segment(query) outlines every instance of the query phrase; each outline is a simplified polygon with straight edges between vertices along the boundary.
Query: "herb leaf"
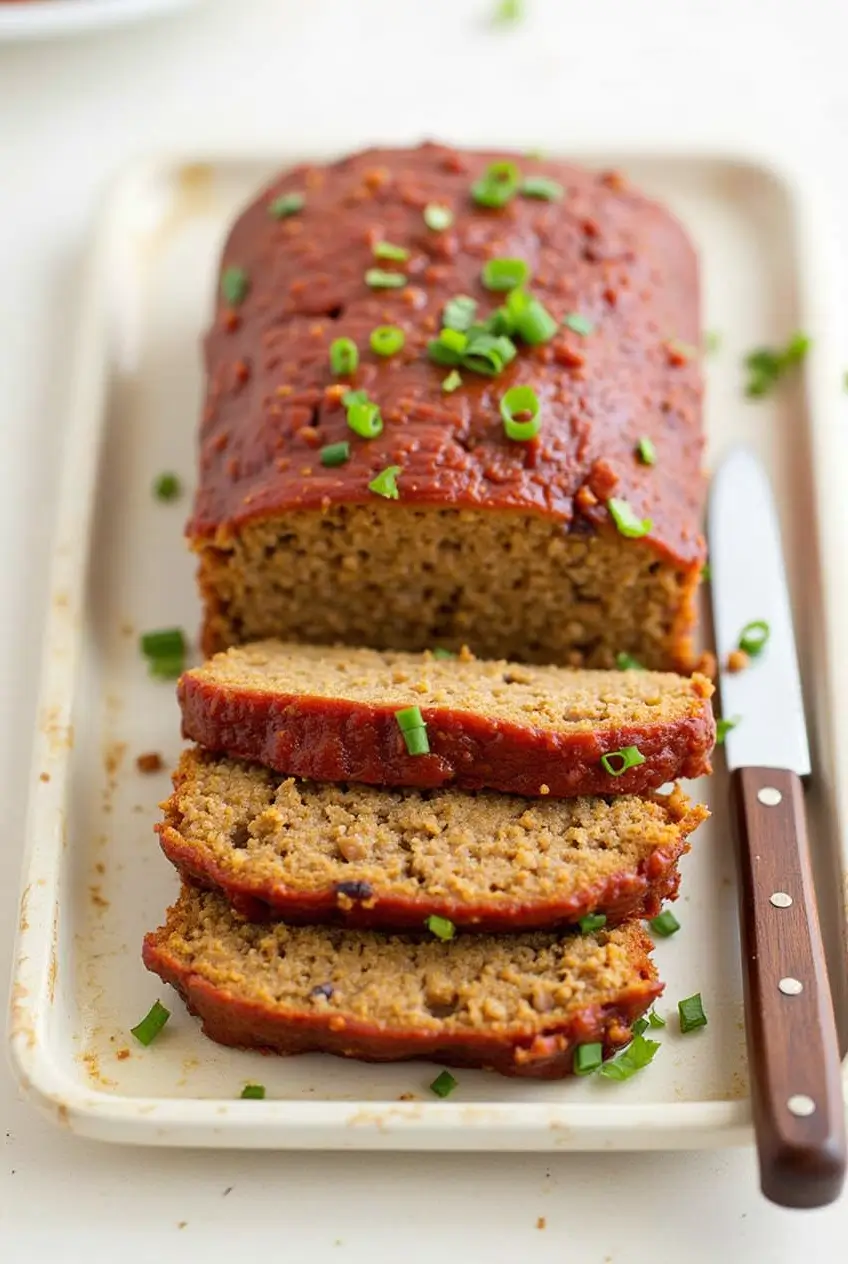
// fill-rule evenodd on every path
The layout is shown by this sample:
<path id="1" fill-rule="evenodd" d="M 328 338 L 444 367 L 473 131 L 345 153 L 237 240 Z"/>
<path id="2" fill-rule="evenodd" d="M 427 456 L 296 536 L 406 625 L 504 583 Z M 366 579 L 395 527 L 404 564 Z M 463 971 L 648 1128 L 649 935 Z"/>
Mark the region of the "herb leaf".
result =
<path id="1" fill-rule="evenodd" d="M 648 1039 L 641 1034 L 636 1034 L 630 1044 L 614 1059 L 605 1063 L 600 1069 L 599 1074 L 606 1078 L 618 1081 L 628 1080 L 640 1070 L 650 1064 L 660 1047 L 660 1042 Z"/>

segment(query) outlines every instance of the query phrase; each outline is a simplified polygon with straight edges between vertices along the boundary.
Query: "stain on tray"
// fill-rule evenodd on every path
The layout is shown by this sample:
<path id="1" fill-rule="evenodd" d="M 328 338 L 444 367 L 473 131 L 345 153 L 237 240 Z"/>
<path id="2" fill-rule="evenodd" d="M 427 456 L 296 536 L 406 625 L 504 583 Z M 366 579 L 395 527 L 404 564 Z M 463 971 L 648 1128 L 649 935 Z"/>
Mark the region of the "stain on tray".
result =
<path id="1" fill-rule="evenodd" d="M 109 908 L 110 903 L 108 899 L 102 894 L 102 890 L 100 884 L 93 884 L 89 886 L 89 894 L 91 902 L 98 910 L 102 911 Z"/>

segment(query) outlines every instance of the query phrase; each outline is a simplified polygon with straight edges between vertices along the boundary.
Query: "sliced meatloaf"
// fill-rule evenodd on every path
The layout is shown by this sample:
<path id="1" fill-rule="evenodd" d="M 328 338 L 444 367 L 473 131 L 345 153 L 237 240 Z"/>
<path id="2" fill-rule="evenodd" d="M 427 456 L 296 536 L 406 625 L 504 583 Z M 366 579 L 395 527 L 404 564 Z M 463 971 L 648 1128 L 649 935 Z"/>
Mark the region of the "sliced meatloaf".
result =
<path id="1" fill-rule="evenodd" d="M 232 650 L 183 675 L 178 686 L 184 734 L 207 748 L 258 762 L 280 772 L 322 780 L 349 780 L 380 785 L 484 787 L 525 795 L 640 794 L 676 779 L 709 773 L 715 728 L 710 698 L 714 688 L 707 679 L 641 671 L 609 672 L 525 666 L 501 661 L 476 661 L 466 652 L 451 660 L 422 655 L 356 649 L 310 647 L 267 641 Z M 411 754 L 396 716 L 416 706 L 426 730 L 425 753 Z M 615 753 L 635 746 L 641 761 L 621 771 L 624 760 Z"/>
<path id="2" fill-rule="evenodd" d="M 611 668 L 619 651 L 635 655 L 647 668 L 690 668 L 694 597 L 703 559 L 699 291 L 696 255 L 679 222 L 616 175 L 593 173 L 538 157 L 464 152 L 428 143 L 416 149 L 369 150 L 326 165 L 301 165 L 281 175 L 238 217 L 223 251 L 216 313 L 207 337 L 199 485 L 187 535 L 199 556 L 206 652 L 262 637 L 412 650 L 467 645 L 484 657 Z M 356 357 L 334 346 L 341 338 L 355 345 Z"/>
<path id="3" fill-rule="evenodd" d="M 489 931 L 553 927 L 574 922 L 588 913 L 604 913 L 611 925 L 631 915 L 653 916 L 678 887 L 677 863 L 691 833 L 708 814 L 678 791 L 666 796 L 530 800 L 483 791 L 380 789 L 359 785 L 316 783 L 287 778 L 260 767 L 193 750 L 183 754 L 158 832 L 165 855 L 188 876 L 224 891 L 242 912 L 257 919 L 273 914 L 297 922 L 343 920 L 355 925 L 421 928 L 432 914 L 464 927 Z"/>
<path id="4" fill-rule="evenodd" d="M 638 923 L 592 934 L 561 936 L 539 933 L 507 938 L 462 936 L 448 942 L 418 936 L 246 922 L 218 894 L 185 887 L 162 928 L 145 937 L 144 963 L 179 991 L 209 1037 L 223 1044 L 289 1053 L 321 1051 L 373 1061 L 423 1058 L 453 1065 L 486 1067 L 508 1075 L 553 1079 L 569 1074 L 577 1044 L 601 1042 L 607 1055 L 629 1039 L 631 1025 L 663 991 L 649 957 L 650 941 Z"/>

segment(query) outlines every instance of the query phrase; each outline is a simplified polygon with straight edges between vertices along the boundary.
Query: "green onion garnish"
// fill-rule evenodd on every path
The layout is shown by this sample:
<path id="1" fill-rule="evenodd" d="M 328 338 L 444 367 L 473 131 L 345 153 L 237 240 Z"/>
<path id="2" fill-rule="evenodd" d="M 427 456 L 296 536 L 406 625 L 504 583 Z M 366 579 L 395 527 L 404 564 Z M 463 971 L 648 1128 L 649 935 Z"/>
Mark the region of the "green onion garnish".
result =
<path id="1" fill-rule="evenodd" d="M 599 930 L 605 927 L 607 920 L 606 914 L 588 914 L 578 919 L 578 923 L 581 933 L 586 934 Z"/>
<path id="2" fill-rule="evenodd" d="M 164 679 L 173 679 L 182 674 L 185 665 L 186 649 L 185 637 L 182 629 L 174 628 L 160 630 L 143 634 L 140 639 L 141 651 L 148 661 L 148 668 L 150 675 Z"/>
<path id="3" fill-rule="evenodd" d="M 431 340 L 428 344 L 428 356 L 433 362 L 444 365 L 456 365 L 460 364 L 468 346 L 468 335 L 458 330 L 451 328 L 443 328 L 437 338 Z"/>
<path id="4" fill-rule="evenodd" d="M 439 660 L 448 660 L 456 658 L 455 652 L 439 647 L 434 647 L 431 652 L 433 658 Z"/>
<path id="5" fill-rule="evenodd" d="M 515 441 L 528 441 L 534 439 L 541 431 L 541 405 L 534 389 L 527 386 L 518 385 L 511 388 L 502 396 L 500 403 L 500 410 L 504 425 L 505 432 L 508 438 Z"/>
<path id="6" fill-rule="evenodd" d="M 399 728 L 404 731 L 425 726 L 425 722 L 419 706 L 411 706 L 399 710 L 395 712 L 395 717 Z"/>
<path id="7" fill-rule="evenodd" d="M 799 332 L 792 337 L 783 349 L 761 348 L 749 354 L 744 361 L 749 376 L 746 386 L 746 394 L 750 397 L 762 397 L 769 393 L 785 373 L 804 359 L 811 345 L 811 339 Z"/>
<path id="8" fill-rule="evenodd" d="M 424 208 L 423 215 L 424 221 L 427 227 L 436 232 L 446 230 L 453 224 L 454 218 L 453 212 L 445 206 L 435 203 L 430 203 Z"/>
<path id="9" fill-rule="evenodd" d="M 331 369 L 334 374 L 347 376 L 352 374 L 356 371 L 359 361 L 358 349 L 355 342 L 347 337 L 339 337 L 332 342 L 329 349 L 329 354 Z"/>
<path id="10" fill-rule="evenodd" d="M 462 385 L 462 379 L 460 374 L 455 368 L 445 377 L 442 383 L 442 390 L 446 393 L 451 393 L 457 389 Z"/>
<path id="11" fill-rule="evenodd" d="M 368 286 L 374 289 L 384 289 L 403 288 L 407 283 L 407 278 L 404 274 L 391 272 L 376 268 L 366 270 L 365 281 Z"/>
<path id="12" fill-rule="evenodd" d="M 648 1039 L 638 1033 L 626 1048 L 614 1059 L 605 1063 L 600 1069 L 599 1074 L 606 1078 L 618 1081 L 628 1080 L 640 1070 L 649 1065 L 660 1047 L 660 1042 Z"/>
<path id="13" fill-rule="evenodd" d="M 453 922 L 446 918 L 436 915 L 431 915 L 426 919 L 425 924 L 432 934 L 441 940 L 446 941 L 453 939 L 455 935 L 455 926 Z"/>
<path id="14" fill-rule="evenodd" d="M 429 1086 L 431 1091 L 437 1096 L 441 1098 L 445 1098 L 449 1096 L 457 1086 L 458 1082 L 452 1074 L 448 1070 L 443 1070 Z"/>
<path id="15" fill-rule="evenodd" d="M 740 722 L 741 717 L 736 716 L 729 718 L 719 718 L 716 723 L 716 745 L 724 744 L 727 733 L 736 727 Z"/>
<path id="16" fill-rule="evenodd" d="M 266 1091 L 265 1086 L 256 1084 L 246 1084 L 240 1095 L 241 1099 L 252 1100 L 263 1100 L 266 1095 Z"/>
<path id="17" fill-rule="evenodd" d="M 178 498 L 182 490 L 180 479 L 175 473 L 161 473 L 154 482 L 153 491 L 156 499 L 163 502 L 169 502 Z"/>
<path id="18" fill-rule="evenodd" d="M 417 706 L 400 709 L 395 714 L 396 721 L 404 739 L 407 751 L 411 755 L 420 755 L 429 753 L 429 744 L 426 725 L 420 710 Z"/>
<path id="19" fill-rule="evenodd" d="M 145 1016 L 136 1026 L 131 1029 L 131 1033 L 143 1046 L 149 1046 L 166 1024 L 170 1016 L 170 1011 L 157 1000 Z"/>
<path id="20" fill-rule="evenodd" d="M 711 566 L 708 560 L 703 565 L 701 569 L 701 582 L 709 582 L 711 579 Z"/>
<path id="21" fill-rule="evenodd" d="M 517 348 L 510 338 L 504 335 L 496 336 L 485 333 L 481 333 L 469 338 L 469 344 L 462 358 L 461 364 L 465 369 L 487 376 L 497 376 L 517 355 Z"/>
<path id="22" fill-rule="evenodd" d="M 754 620 L 745 625 L 740 634 L 738 648 L 746 653 L 751 657 L 759 657 L 770 637 L 770 626 L 766 620 Z"/>
<path id="23" fill-rule="evenodd" d="M 655 446 L 652 440 L 646 436 L 642 436 L 638 441 L 636 449 L 640 462 L 647 466 L 655 466 L 657 459 L 657 455 Z"/>
<path id="24" fill-rule="evenodd" d="M 336 467 L 344 464 L 350 459 L 350 444 L 347 440 L 324 446 L 320 449 L 319 457 L 321 465 L 327 467 Z"/>
<path id="25" fill-rule="evenodd" d="M 385 498 L 392 499 L 399 499 L 399 493 L 396 480 L 402 472 L 402 467 L 395 465 L 391 465 L 378 473 L 368 484 L 369 490 Z"/>
<path id="26" fill-rule="evenodd" d="M 593 1042 L 576 1046 L 574 1051 L 573 1066 L 574 1073 L 579 1076 L 589 1075 L 595 1071 L 603 1064 L 603 1047 L 601 1042 Z"/>
<path id="27" fill-rule="evenodd" d="M 647 761 L 636 745 L 626 747 L 614 752 L 610 752 L 602 756 L 600 761 L 606 772 L 610 775 L 617 778 L 629 769 L 643 764 Z M 621 762 L 611 763 L 615 760 Z"/>
<path id="28" fill-rule="evenodd" d="M 513 24 L 522 20 L 525 15 L 524 0 L 498 0 L 493 15 L 493 20 L 496 24 L 503 25 Z"/>
<path id="29" fill-rule="evenodd" d="M 378 406 L 370 401 L 362 403 L 352 403 L 347 410 L 347 424 L 352 431 L 361 437 L 371 439 L 379 435 L 383 429 L 383 420 Z"/>
<path id="30" fill-rule="evenodd" d="M 640 1036 L 649 1028 L 649 1020 L 645 1018 L 641 1018 L 632 1024 L 632 1032 L 633 1036 Z"/>
<path id="31" fill-rule="evenodd" d="M 636 659 L 623 651 L 616 654 L 616 665 L 619 671 L 632 670 L 645 670 L 644 666 Z"/>
<path id="32" fill-rule="evenodd" d="M 662 937 L 669 937 L 675 933 L 680 929 L 680 924 L 675 915 L 669 910 L 664 910 L 656 917 L 648 922 L 652 932 Z"/>
<path id="33" fill-rule="evenodd" d="M 477 301 L 468 295 L 457 295 L 446 303 L 442 318 L 442 323 L 445 328 L 464 332 L 469 329 L 474 322 L 477 306 Z"/>
<path id="34" fill-rule="evenodd" d="M 370 335 L 370 346 L 375 353 L 381 356 L 388 357 L 394 354 L 404 346 L 405 340 L 405 334 L 399 327 L 386 325 L 375 328 Z"/>
<path id="35" fill-rule="evenodd" d="M 574 312 L 566 315 L 562 320 L 563 325 L 579 335 L 586 336 L 590 335 L 594 329 L 594 324 L 590 319 L 579 313 Z"/>
<path id="36" fill-rule="evenodd" d="M 517 166 L 508 160 L 491 164 L 483 176 L 472 184 L 471 197 L 479 205 L 491 208 L 500 208 L 507 204 L 515 195 L 518 189 L 520 176 Z"/>
<path id="37" fill-rule="evenodd" d="M 410 251 L 406 248 L 384 241 L 375 244 L 373 248 L 373 253 L 375 258 L 383 260 L 404 262 L 410 257 Z"/>
<path id="38" fill-rule="evenodd" d="M 268 212 L 274 220 L 287 218 L 301 211 L 305 204 L 306 199 L 304 194 L 299 192 L 289 192 L 278 197 L 271 202 L 268 207 Z"/>
<path id="39" fill-rule="evenodd" d="M 221 279 L 221 292 L 224 299 L 230 306 L 237 306 L 243 302 L 247 295 L 250 285 L 248 275 L 244 269 L 237 267 L 230 267 L 224 270 Z"/>
<path id="40" fill-rule="evenodd" d="M 356 389 L 345 392 L 342 398 L 343 405 L 348 408 L 355 404 L 369 402 L 368 392 L 363 389 Z"/>
<path id="41" fill-rule="evenodd" d="M 516 258 L 496 258 L 487 261 L 482 270 L 481 278 L 484 286 L 488 289 L 494 291 L 508 291 L 521 286 L 528 280 L 530 273 L 529 267 L 524 260 Z"/>
<path id="42" fill-rule="evenodd" d="M 707 1020 L 702 1003 L 701 994 L 697 993 L 679 1002 L 678 1007 L 681 1033 L 685 1034 L 707 1025 Z"/>
<path id="43" fill-rule="evenodd" d="M 664 1028 L 666 1025 L 666 1020 L 656 1013 L 653 1008 L 648 1015 L 648 1022 L 650 1027 L 656 1029 Z"/>
<path id="44" fill-rule="evenodd" d="M 564 194 L 564 187 L 556 181 L 544 176 L 530 176 L 524 177 L 520 189 L 521 194 L 527 197 L 548 201 L 560 200 Z"/>
<path id="45" fill-rule="evenodd" d="M 557 322 L 540 302 L 521 289 L 515 289 L 508 295 L 506 307 L 513 324 L 515 332 L 529 345 L 538 345 L 548 341 L 554 336 L 558 328 Z"/>
<path id="46" fill-rule="evenodd" d="M 612 497 L 607 503 L 608 510 L 620 534 L 628 538 L 640 538 L 648 534 L 654 525 L 651 518 L 638 519 L 627 501 Z"/>

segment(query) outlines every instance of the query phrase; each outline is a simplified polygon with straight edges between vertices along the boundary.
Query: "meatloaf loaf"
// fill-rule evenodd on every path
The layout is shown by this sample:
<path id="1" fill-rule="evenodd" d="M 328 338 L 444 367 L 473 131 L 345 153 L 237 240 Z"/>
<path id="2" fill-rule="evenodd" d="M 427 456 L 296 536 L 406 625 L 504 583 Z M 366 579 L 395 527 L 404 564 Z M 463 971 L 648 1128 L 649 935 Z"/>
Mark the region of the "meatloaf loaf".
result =
<path id="1" fill-rule="evenodd" d="M 607 1055 L 630 1038 L 630 1028 L 663 990 L 648 955 L 651 943 L 638 923 L 586 935 L 527 934 L 511 938 L 463 936 L 447 942 L 415 936 L 381 936 L 373 932 L 245 922 L 219 894 L 184 887 L 164 926 L 144 939 L 144 963 L 179 991 L 209 1037 L 223 1044 L 289 1053 L 321 1051 L 373 1061 L 425 1058 L 453 1065 L 486 1067 L 510 1075 L 554 1079 L 570 1073 L 577 1044 L 601 1042 Z"/>
<path id="2" fill-rule="evenodd" d="M 681 224 L 615 174 L 597 174 L 537 157 L 464 152 L 428 143 L 412 150 L 368 150 L 329 164 L 296 166 L 272 182 L 236 221 L 223 252 L 217 308 L 205 345 L 207 384 L 202 420 L 199 485 L 187 535 L 198 555 L 206 652 L 262 637 L 412 650 L 466 644 L 483 657 L 610 668 L 624 651 L 651 668 L 689 670 L 693 601 L 705 552 L 700 529 L 703 489 L 697 260 Z"/>
<path id="3" fill-rule="evenodd" d="M 399 652 L 299 646 L 268 641 L 230 650 L 182 676 L 178 686 L 184 734 L 209 749 L 261 763 L 280 772 L 322 780 L 349 780 L 380 785 L 486 787 L 522 795 L 640 794 L 672 780 L 709 773 L 715 729 L 710 699 L 714 686 L 706 679 L 640 671 L 608 672 L 527 666 L 501 661 L 477 661 L 467 651 L 450 660 Z M 397 715 L 417 706 L 426 735 L 423 753 L 411 754 Z M 640 761 L 627 768 L 618 752 L 635 747 Z"/>
<path id="4" fill-rule="evenodd" d="M 221 759 L 200 750 L 185 751 L 174 777 L 174 793 L 163 805 L 165 820 L 157 827 L 165 855 L 187 875 L 221 890 L 248 916 L 259 919 L 272 913 L 296 922 L 342 920 L 355 925 L 421 929 L 432 914 L 464 927 L 493 931 L 552 927 L 603 912 L 611 925 L 633 915 L 654 916 L 663 901 L 677 894 L 679 856 L 688 849 L 687 837 L 708 814 L 678 791 L 666 796 L 530 800 L 483 791 L 386 789 L 340 784 L 320 784 L 283 777 L 257 765 Z"/>

